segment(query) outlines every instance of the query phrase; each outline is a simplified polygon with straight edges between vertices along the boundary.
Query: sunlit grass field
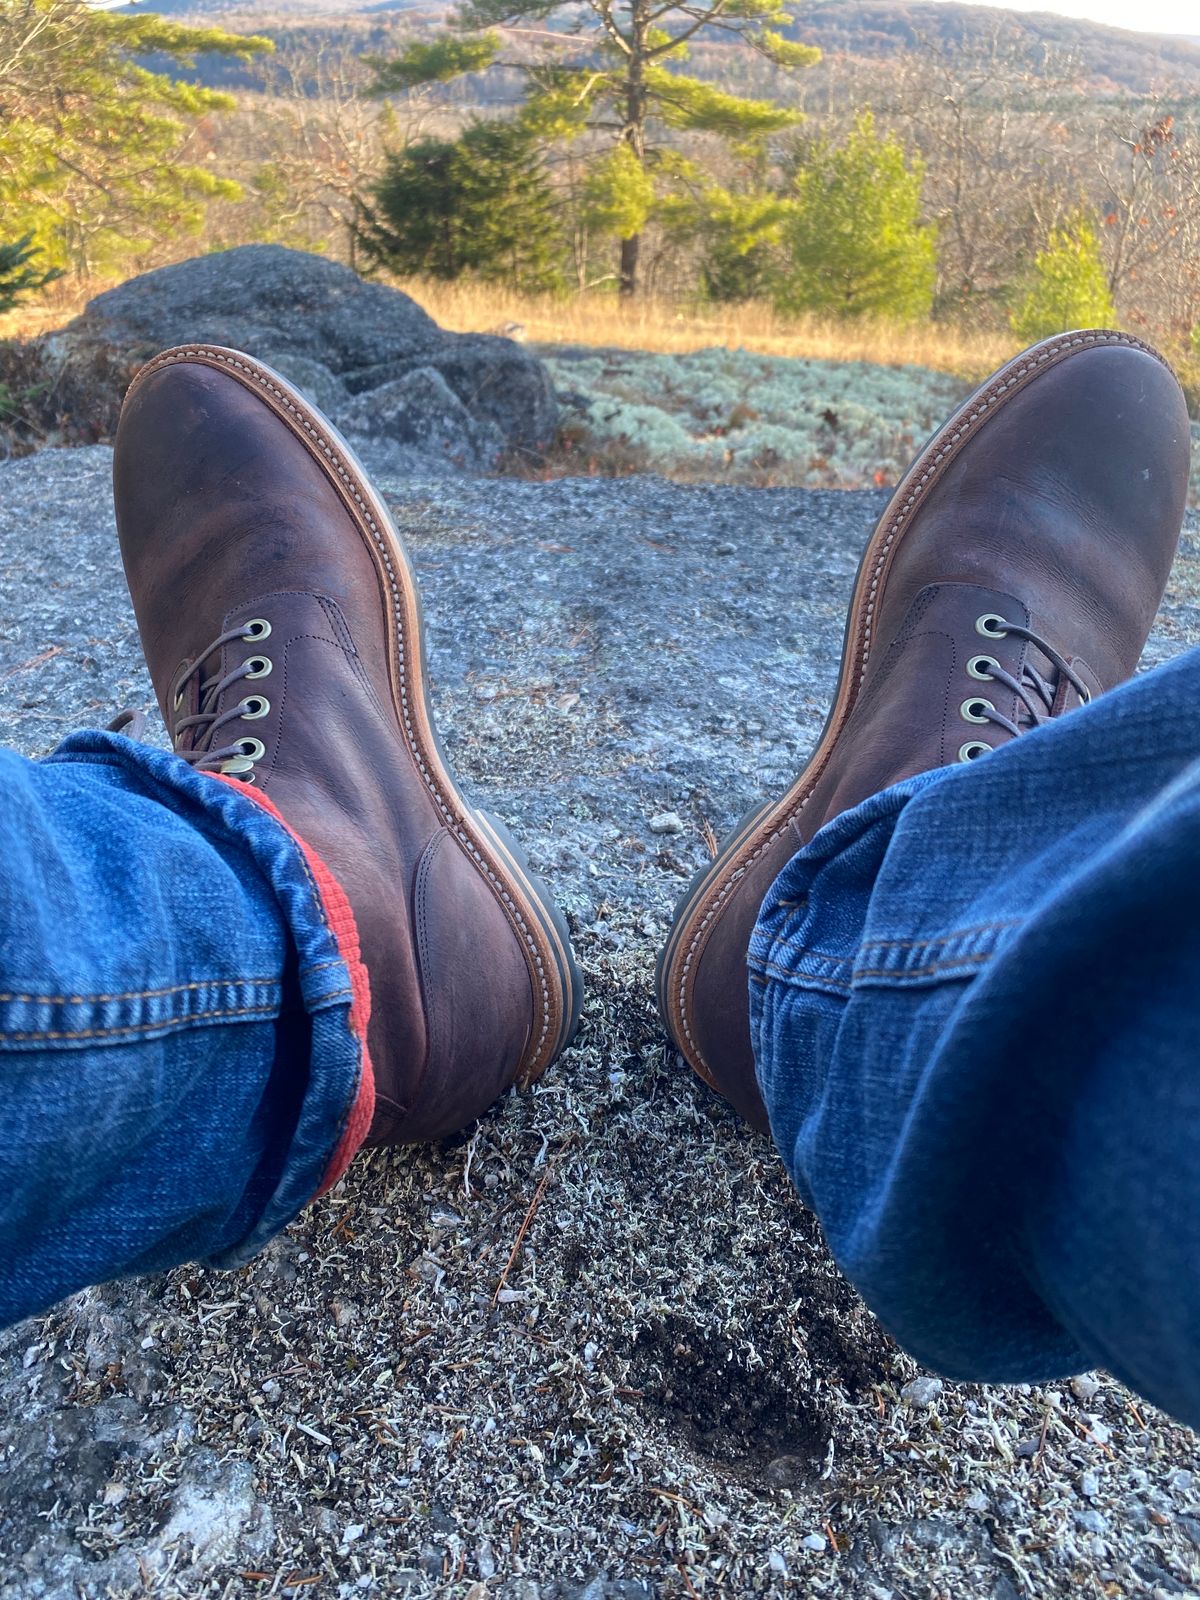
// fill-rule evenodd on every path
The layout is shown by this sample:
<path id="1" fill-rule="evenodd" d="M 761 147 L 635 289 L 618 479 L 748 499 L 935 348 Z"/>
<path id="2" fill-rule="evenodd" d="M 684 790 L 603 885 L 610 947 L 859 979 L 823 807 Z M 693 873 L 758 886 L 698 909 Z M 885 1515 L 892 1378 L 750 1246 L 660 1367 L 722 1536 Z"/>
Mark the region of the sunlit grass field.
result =
<path id="1" fill-rule="evenodd" d="M 627 349 L 663 354 L 678 354 L 715 347 L 773 356 L 869 362 L 889 366 L 914 365 L 968 379 L 981 379 L 1018 350 L 1020 342 L 1012 335 L 994 331 L 972 332 L 946 324 L 899 325 L 874 322 L 845 323 L 830 319 L 783 317 L 767 303 L 751 302 L 735 305 L 688 305 L 668 300 L 640 297 L 625 303 L 615 295 L 594 293 L 567 297 L 531 297 L 489 285 L 396 279 L 396 286 L 408 293 L 444 327 L 463 332 L 504 331 L 513 323 L 530 342 Z"/>
<path id="2" fill-rule="evenodd" d="M 690 304 L 650 297 L 624 302 L 614 294 L 594 293 L 562 297 L 522 295 L 494 285 L 421 279 L 389 280 L 416 300 L 440 325 L 458 332 L 508 331 L 531 342 L 614 348 L 673 355 L 715 347 L 783 357 L 870 362 L 888 366 L 913 365 L 971 380 L 981 379 L 1016 351 L 1020 341 L 996 330 L 976 332 L 946 324 L 903 325 L 782 316 L 764 301 L 732 305 Z M 72 280 L 0 318 L 0 338 L 32 337 L 64 324 L 109 283 Z"/>

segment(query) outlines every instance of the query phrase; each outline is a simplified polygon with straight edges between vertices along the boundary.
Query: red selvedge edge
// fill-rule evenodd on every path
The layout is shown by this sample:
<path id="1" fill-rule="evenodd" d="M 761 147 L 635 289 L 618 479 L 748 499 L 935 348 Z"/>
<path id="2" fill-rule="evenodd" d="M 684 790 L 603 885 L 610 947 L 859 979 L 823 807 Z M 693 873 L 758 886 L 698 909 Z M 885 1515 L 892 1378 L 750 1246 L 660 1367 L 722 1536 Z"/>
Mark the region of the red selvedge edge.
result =
<path id="1" fill-rule="evenodd" d="M 339 953 L 347 967 L 351 983 L 350 1028 L 361 1048 L 361 1067 L 357 1094 L 340 1139 L 313 1199 L 327 1193 L 342 1176 L 370 1130 L 375 1108 L 374 1072 L 368 1049 L 367 1034 L 371 1005 L 368 974 L 362 959 L 356 922 L 346 894 L 322 858 L 286 821 L 270 799 L 227 774 L 207 773 L 261 807 L 281 825 L 302 852 Z"/>

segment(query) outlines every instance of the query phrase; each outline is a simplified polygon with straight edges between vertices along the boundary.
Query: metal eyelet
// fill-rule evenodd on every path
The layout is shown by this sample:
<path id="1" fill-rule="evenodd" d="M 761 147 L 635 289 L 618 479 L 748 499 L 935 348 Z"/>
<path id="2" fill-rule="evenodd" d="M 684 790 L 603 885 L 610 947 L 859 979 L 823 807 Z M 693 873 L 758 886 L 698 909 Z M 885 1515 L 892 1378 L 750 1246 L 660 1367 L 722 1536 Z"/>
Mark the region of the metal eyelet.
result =
<path id="1" fill-rule="evenodd" d="M 271 624 L 266 618 L 254 618 L 245 624 L 242 634 L 243 638 L 256 641 L 267 638 L 271 633 L 272 629 Z"/>
<path id="2" fill-rule="evenodd" d="M 253 762 L 248 756 L 240 755 L 228 759 L 222 762 L 220 768 L 221 773 L 242 778 L 253 770 Z"/>
<path id="3" fill-rule="evenodd" d="M 248 679 L 262 679 L 271 673 L 273 664 L 270 658 L 261 655 L 250 657 L 246 663 L 248 669 L 244 675 Z"/>
<path id="4" fill-rule="evenodd" d="M 966 763 L 977 759 L 981 756 L 992 752 L 992 746 L 980 740 L 970 740 L 960 746 L 958 753 L 958 761 Z"/>
<path id="5" fill-rule="evenodd" d="M 966 670 L 970 676 L 980 681 L 992 681 L 995 673 L 999 668 L 999 663 L 989 656 L 979 655 L 968 661 Z"/>
<path id="6" fill-rule="evenodd" d="M 1005 637 L 1007 633 L 1006 619 L 998 614 L 983 614 L 976 620 L 975 627 L 977 632 L 983 636 L 989 638 Z"/>
<path id="7" fill-rule="evenodd" d="M 985 716 L 973 708 L 985 708 L 994 712 L 995 708 L 990 700 L 982 697 L 971 697 L 963 702 L 960 708 L 960 716 L 967 722 L 979 724 L 984 724 L 992 720 Z"/>
<path id="8" fill-rule="evenodd" d="M 181 688 L 173 697 L 173 710 L 178 711 L 182 708 L 184 700 L 184 692 Z"/>
<path id="9" fill-rule="evenodd" d="M 266 753 L 266 748 L 262 741 L 256 738 L 246 738 L 239 741 L 239 748 L 243 757 L 253 762 L 263 758 Z"/>
<path id="10" fill-rule="evenodd" d="M 258 695 L 246 696 L 241 705 L 241 716 L 243 720 L 255 720 L 263 718 L 269 714 L 271 707 L 270 701 L 264 696 Z"/>
<path id="11" fill-rule="evenodd" d="M 1091 703 L 1093 696 L 1089 688 L 1083 686 L 1078 692 L 1081 704 L 1085 705 Z"/>

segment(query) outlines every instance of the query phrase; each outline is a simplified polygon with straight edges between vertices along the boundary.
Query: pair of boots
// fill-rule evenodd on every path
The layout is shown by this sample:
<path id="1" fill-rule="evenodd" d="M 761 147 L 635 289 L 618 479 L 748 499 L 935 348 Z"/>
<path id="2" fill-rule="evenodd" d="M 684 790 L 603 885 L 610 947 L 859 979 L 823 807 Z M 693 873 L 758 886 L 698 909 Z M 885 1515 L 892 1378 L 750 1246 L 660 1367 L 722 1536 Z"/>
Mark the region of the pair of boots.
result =
<path id="1" fill-rule="evenodd" d="M 177 754 L 267 803 L 328 868 L 349 900 L 371 989 L 369 1044 L 377 1094 L 370 1143 L 433 1139 L 470 1124 L 508 1085 L 533 1082 L 570 1042 L 580 1018 L 581 982 L 563 917 L 501 823 L 466 800 L 442 750 L 430 710 L 417 586 L 400 537 L 356 457 L 329 422 L 283 378 L 249 356 L 216 347 L 179 347 L 148 363 L 127 394 L 115 448 L 115 497 L 122 552 L 150 674 Z M 854 586 L 835 701 L 813 756 L 785 794 L 746 817 L 688 888 L 658 962 L 657 985 L 663 1018 L 683 1057 L 755 1126 L 767 1127 L 749 1037 L 746 952 L 763 897 L 791 856 L 831 817 L 906 776 L 952 762 L 973 762 L 1033 725 L 1076 708 L 1133 673 L 1160 602 L 1179 537 L 1188 483 L 1189 422 L 1179 385 L 1161 356 L 1124 333 L 1070 332 L 1025 351 L 982 385 L 932 438 L 902 480 L 869 541 Z"/>

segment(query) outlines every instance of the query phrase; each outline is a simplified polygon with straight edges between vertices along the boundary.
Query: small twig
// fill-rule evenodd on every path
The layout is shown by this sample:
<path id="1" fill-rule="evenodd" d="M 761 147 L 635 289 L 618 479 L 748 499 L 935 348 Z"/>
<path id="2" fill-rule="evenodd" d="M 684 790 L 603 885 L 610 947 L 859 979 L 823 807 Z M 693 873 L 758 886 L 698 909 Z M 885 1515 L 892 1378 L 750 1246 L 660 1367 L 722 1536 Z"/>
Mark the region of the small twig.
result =
<path id="1" fill-rule="evenodd" d="M 658 1486 L 648 1485 L 648 1492 L 654 1495 L 682 1506 L 695 1514 L 699 1514 L 699 1508 L 680 1494 Z"/>
<path id="2" fill-rule="evenodd" d="M 681 1557 L 676 1560 L 676 1566 L 690 1596 L 694 1597 L 694 1600 L 700 1600 L 698 1592 L 693 1585 L 686 1571 L 683 1559 Z"/>
<path id="3" fill-rule="evenodd" d="M 492 1302 L 492 1310 L 496 1307 L 499 1301 L 499 1296 L 505 1285 L 509 1274 L 514 1264 L 530 1225 L 543 1196 L 553 1169 L 548 1168 L 537 1187 L 518 1232 L 508 1259 L 497 1283 Z"/>
<path id="4" fill-rule="evenodd" d="M 18 664 L 8 669 L 4 675 L 8 677 L 20 672 L 34 668 L 54 658 L 63 652 L 63 646 L 55 645 L 48 648 L 41 653 Z"/>

